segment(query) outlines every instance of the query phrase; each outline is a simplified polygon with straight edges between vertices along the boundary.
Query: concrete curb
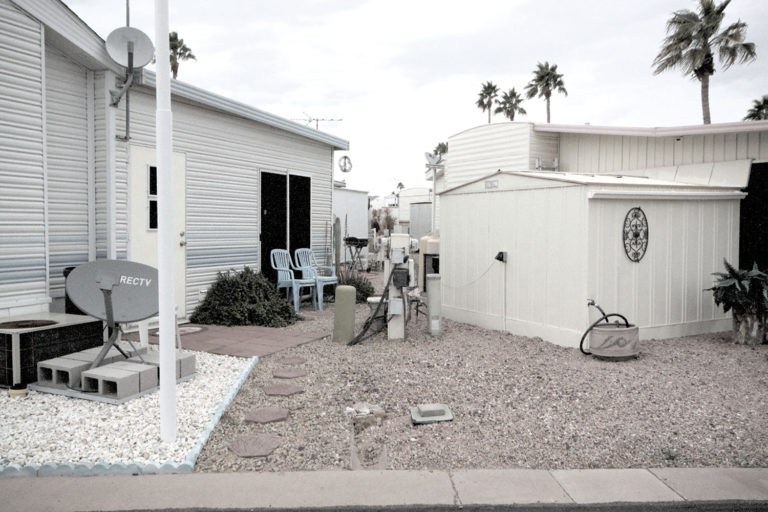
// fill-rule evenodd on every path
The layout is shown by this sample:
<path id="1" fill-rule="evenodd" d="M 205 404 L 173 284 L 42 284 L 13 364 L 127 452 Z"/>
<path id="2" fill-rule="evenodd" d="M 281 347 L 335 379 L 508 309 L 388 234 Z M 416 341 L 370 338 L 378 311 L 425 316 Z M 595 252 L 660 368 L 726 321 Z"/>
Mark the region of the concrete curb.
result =
<path id="1" fill-rule="evenodd" d="M 46 463 L 42 465 L 33 464 L 21 466 L 17 464 L 10 464 L 6 466 L 0 466 L 0 478 L 27 477 L 40 477 L 57 476 L 61 477 L 76 476 L 135 475 L 163 475 L 192 472 L 201 451 L 224 413 L 236 396 L 252 370 L 258 362 L 258 357 L 254 356 L 240 374 L 227 395 L 213 414 L 207 426 L 200 436 L 198 440 L 188 453 L 183 462 L 165 461 L 166 462 L 153 461 L 146 463 L 136 462 L 122 463 L 124 462 L 112 463 L 101 461 L 94 462 L 62 463 Z"/>
<path id="2" fill-rule="evenodd" d="M 43 487 L 36 478 L 0 479 L 0 495 L 6 510 L 73 512 L 129 510 L 372 510 L 502 510 L 506 507 L 530 507 L 525 509 L 559 510 L 565 507 L 602 510 L 688 510 L 702 506 L 707 510 L 766 510 L 768 506 L 768 468 L 658 468 L 654 469 L 538 470 L 517 469 L 501 470 L 413 471 L 374 470 L 358 471 L 199 473 L 167 475 L 121 476 L 108 475 L 97 478 L 64 477 L 47 479 Z M 726 507 L 710 507 L 717 502 L 732 504 Z"/>

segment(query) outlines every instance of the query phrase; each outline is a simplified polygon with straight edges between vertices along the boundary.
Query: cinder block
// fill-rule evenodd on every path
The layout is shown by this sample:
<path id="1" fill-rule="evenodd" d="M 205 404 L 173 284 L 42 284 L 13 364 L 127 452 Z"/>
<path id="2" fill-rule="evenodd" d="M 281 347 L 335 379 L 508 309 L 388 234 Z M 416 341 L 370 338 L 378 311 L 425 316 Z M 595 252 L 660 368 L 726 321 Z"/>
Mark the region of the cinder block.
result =
<path id="1" fill-rule="evenodd" d="M 117 369 L 139 373 L 139 388 L 140 392 L 149 389 L 154 388 L 158 386 L 158 367 L 152 365 L 139 363 L 131 361 L 121 361 L 110 364 L 109 367 Z"/>
<path id="2" fill-rule="evenodd" d="M 185 377 L 191 375 L 195 373 L 196 363 L 196 358 L 194 354 L 188 353 L 183 353 L 181 354 L 177 354 L 177 362 L 178 366 L 177 373 L 177 378 Z"/>
<path id="3" fill-rule="evenodd" d="M 95 348 L 88 349 L 64 356 L 71 359 L 76 359 L 94 361 L 102 349 L 102 347 L 93 347 Z M 105 365 L 114 362 L 127 360 L 113 345 L 107 353 L 103 360 L 102 365 Z M 130 357 L 136 356 L 137 351 L 142 353 L 147 350 L 141 347 L 137 350 L 133 350 L 130 346 L 126 345 L 120 344 L 120 348 Z"/>
<path id="4" fill-rule="evenodd" d="M 91 362 L 60 357 L 42 361 L 37 364 L 37 377 L 38 385 L 57 388 L 76 388 L 80 385 L 82 372 L 86 370 L 90 367 Z"/>
<path id="5" fill-rule="evenodd" d="M 96 392 L 105 397 L 117 399 L 125 398 L 139 393 L 139 373 L 112 368 L 111 365 L 107 365 L 82 372 L 82 389 L 86 392 Z"/>
<path id="6" fill-rule="evenodd" d="M 178 379 L 193 374 L 195 370 L 196 359 L 194 354 L 188 353 L 180 353 L 176 352 L 176 378 Z M 149 351 L 142 356 L 146 364 L 154 365 L 159 367 L 159 351 Z M 132 358 L 128 361 L 135 362 L 141 362 L 138 356 Z"/>

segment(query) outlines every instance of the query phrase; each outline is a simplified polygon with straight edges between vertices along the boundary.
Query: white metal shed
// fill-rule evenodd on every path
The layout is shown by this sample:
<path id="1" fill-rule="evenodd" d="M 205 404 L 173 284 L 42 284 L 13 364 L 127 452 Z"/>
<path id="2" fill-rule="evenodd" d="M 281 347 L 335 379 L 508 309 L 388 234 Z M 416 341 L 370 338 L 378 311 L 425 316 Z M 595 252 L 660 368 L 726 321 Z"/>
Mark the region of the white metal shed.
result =
<path id="1" fill-rule="evenodd" d="M 713 272 L 721 270 L 723 258 L 738 260 L 739 210 L 749 172 L 749 160 L 740 165 L 709 174 L 710 178 L 693 184 L 685 172 L 680 173 L 688 182 L 675 181 L 677 169 L 664 176 L 619 176 L 576 174 L 557 172 L 499 172 L 441 192 L 441 244 L 442 310 L 445 317 L 476 325 L 544 339 L 563 346 L 577 347 L 582 334 L 596 316 L 588 311 L 587 300 L 592 298 L 608 312 L 620 312 L 639 327 L 643 339 L 728 330 L 731 318 L 715 307 L 710 293 L 703 290 L 711 286 Z M 625 252 L 624 224 L 630 210 L 640 207 L 647 220 L 647 248 L 640 261 L 632 261 Z M 500 251 L 507 254 L 507 263 L 494 259 Z"/>

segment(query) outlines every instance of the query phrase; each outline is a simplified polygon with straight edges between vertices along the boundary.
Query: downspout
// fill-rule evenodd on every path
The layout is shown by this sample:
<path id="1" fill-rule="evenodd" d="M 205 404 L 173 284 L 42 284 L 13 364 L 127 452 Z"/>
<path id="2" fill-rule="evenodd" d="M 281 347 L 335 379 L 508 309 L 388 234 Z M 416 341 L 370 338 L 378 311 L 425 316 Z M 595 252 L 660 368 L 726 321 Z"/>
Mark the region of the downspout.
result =
<path id="1" fill-rule="evenodd" d="M 105 156 L 106 178 L 106 228 L 107 258 L 116 260 L 116 126 L 117 108 L 111 106 L 110 84 L 115 84 L 115 74 L 111 71 L 105 71 L 104 85 L 105 131 Z"/>
<path id="2" fill-rule="evenodd" d="M 94 261 L 96 258 L 96 224 L 95 220 L 96 216 L 95 179 L 95 89 L 94 72 L 89 69 L 86 74 L 86 94 L 87 150 L 87 226 L 88 248 L 88 261 Z"/>
<path id="3" fill-rule="evenodd" d="M 49 206 L 48 183 L 48 175 L 47 130 L 47 93 L 46 89 L 47 85 L 46 76 L 46 55 L 45 32 L 43 24 L 40 24 L 41 42 L 41 96 L 42 110 L 41 114 L 42 158 L 43 184 L 43 205 L 44 227 L 44 249 L 45 271 L 45 293 L 49 300 L 51 299 L 50 286 L 50 252 L 49 229 Z"/>

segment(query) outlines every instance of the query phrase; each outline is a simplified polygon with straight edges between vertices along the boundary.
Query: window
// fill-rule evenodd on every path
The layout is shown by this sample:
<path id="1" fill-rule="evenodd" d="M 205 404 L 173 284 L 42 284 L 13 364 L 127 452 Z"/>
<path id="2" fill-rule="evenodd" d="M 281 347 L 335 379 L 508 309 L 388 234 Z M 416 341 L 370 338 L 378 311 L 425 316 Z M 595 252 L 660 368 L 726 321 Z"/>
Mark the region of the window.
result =
<path id="1" fill-rule="evenodd" d="M 148 173 L 148 229 L 152 230 L 156 230 L 158 227 L 157 193 L 157 166 L 148 166 Z"/>

